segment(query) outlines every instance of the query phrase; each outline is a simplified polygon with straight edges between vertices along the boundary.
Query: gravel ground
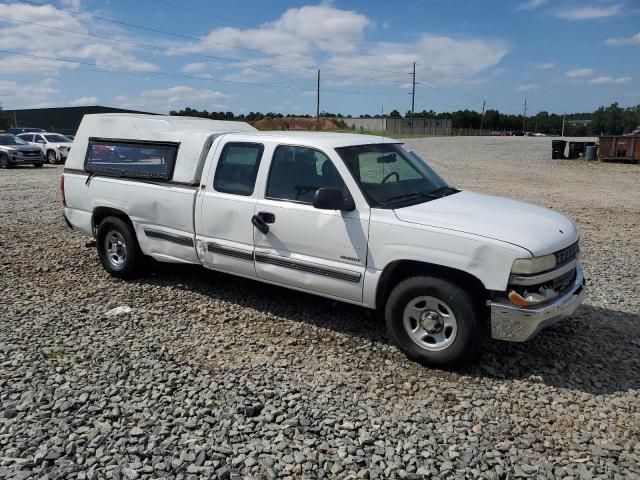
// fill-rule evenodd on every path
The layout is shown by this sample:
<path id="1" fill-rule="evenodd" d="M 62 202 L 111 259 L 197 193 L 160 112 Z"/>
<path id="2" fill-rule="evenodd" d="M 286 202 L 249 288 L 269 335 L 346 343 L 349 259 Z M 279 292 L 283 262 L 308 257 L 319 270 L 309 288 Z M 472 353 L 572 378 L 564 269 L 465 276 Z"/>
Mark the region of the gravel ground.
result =
<path id="1" fill-rule="evenodd" d="M 162 266 L 135 282 L 113 280 L 101 268 L 94 248 L 86 248 L 87 238 L 64 227 L 58 193 L 60 166 L 0 171 L 0 478 L 371 478 L 640 478 L 640 288 L 640 207 L 640 166 L 550 160 L 550 140 L 533 138 L 438 138 L 409 140 L 454 186 L 527 200 L 565 212 L 580 225 L 588 286 L 587 302 L 573 318 L 546 330 L 525 345 L 488 340 L 478 361 L 459 372 L 434 371 L 410 362 L 388 343 L 381 317 L 374 312 L 196 268 Z M 113 315 L 112 308 L 130 306 L 131 311 Z"/>

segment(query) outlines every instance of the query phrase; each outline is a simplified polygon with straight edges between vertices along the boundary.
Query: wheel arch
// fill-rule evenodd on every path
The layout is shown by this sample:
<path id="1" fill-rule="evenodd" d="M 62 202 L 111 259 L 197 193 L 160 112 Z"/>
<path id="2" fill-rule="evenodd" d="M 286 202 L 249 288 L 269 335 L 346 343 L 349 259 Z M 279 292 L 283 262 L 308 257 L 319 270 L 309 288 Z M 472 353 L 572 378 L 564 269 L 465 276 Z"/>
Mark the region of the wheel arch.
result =
<path id="1" fill-rule="evenodd" d="M 485 301 L 490 298 L 489 293 L 480 279 L 470 273 L 450 267 L 420 261 L 410 260 L 398 260 L 390 263 L 384 268 L 377 285 L 376 292 L 376 309 L 383 309 L 390 294 L 394 287 L 400 282 L 413 276 L 426 275 L 445 279 L 454 283 L 468 291 L 480 302 L 483 307 L 486 306 Z"/>
<path id="2" fill-rule="evenodd" d="M 116 217 L 121 219 L 129 225 L 135 238 L 136 234 L 135 228 L 132 222 L 127 213 L 123 211 L 116 208 L 110 207 L 97 207 L 93 210 L 92 217 L 92 230 L 95 238 L 98 225 L 107 217 Z"/>

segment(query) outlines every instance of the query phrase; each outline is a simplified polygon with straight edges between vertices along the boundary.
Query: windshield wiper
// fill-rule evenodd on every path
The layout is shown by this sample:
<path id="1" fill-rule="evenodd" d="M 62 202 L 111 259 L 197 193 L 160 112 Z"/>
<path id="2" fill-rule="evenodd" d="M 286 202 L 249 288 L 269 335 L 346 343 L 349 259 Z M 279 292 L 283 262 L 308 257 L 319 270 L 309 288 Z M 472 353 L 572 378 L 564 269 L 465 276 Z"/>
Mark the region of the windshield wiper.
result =
<path id="1" fill-rule="evenodd" d="M 445 186 L 432 191 L 430 193 L 442 196 L 450 195 L 456 193 L 460 192 L 461 191 L 457 189 L 449 186 Z"/>
<path id="2" fill-rule="evenodd" d="M 394 196 L 388 198 L 383 200 L 384 205 L 394 201 L 401 200 L 407 200 L 415 198 L 419 198 L 424 197 L 433 199 L 440 198 L 440 195 L 437 195 L 430 192 L 413 192 L 411 193 L 407 193 Z"/>

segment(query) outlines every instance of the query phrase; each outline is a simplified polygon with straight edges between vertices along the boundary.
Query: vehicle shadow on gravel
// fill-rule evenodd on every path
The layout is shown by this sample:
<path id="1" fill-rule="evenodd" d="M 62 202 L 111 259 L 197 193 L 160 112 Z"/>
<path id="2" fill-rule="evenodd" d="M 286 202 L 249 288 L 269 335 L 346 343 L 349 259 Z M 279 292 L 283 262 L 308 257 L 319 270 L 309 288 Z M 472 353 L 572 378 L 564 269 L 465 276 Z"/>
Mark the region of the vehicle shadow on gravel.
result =
<path id="1" fill-rule="evenodd" d="M 475 362 L 459 370 L 458 374 L 475 377 L 508 380 L 516 379 L 595 394 L 604 394 L 640 388 L 640 315 L 583 305 L 573 317 L 544 330 L 530 342 L 520 343 L 487 340 Z M 150 271 L 135 282 L 183 289 L 294 321 L 329 329 L 372 342 L 389 343 L 383 318 L 379 313 L 356 306 L 255 281 L 189 266 L 153 264 Z"/>
<path id="2" fill-rule="evenodd" d="M 519 343 L 490 340 L 485 343 L 484 349 L 476 364 L 465 368 L 461 373 L 479 377 L 490 377 L 502 379 L 520 379 L 532 382 L 540 382 L 550 386 L 581 391 L 591 394 L 605 394 L 640 388 L 640 315 L 584 305 L 572 317 L 544 330 L 531 341 Z"/>

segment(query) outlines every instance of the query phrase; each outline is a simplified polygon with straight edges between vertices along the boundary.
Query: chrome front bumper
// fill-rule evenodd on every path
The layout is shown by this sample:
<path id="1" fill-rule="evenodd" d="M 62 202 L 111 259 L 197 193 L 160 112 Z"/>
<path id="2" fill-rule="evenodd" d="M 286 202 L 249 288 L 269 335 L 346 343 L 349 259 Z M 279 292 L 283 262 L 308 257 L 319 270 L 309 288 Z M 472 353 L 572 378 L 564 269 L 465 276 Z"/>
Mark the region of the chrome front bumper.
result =
<path id="1" fill-rule="evenodd" d="M 492 302 L 490 306 L 491 310 L 491 333 L 493 338 L 503 340 L 521 342 L 525 341 L 533 337 L 541 330 L 573 314 L 583 301 L 585 294 L 585 282 L 582 268 L 578 265 L 576 269 L 576 279 L 569 290 L 549 304 L 536 308 L 521 308 L 514 305 Z"/>

